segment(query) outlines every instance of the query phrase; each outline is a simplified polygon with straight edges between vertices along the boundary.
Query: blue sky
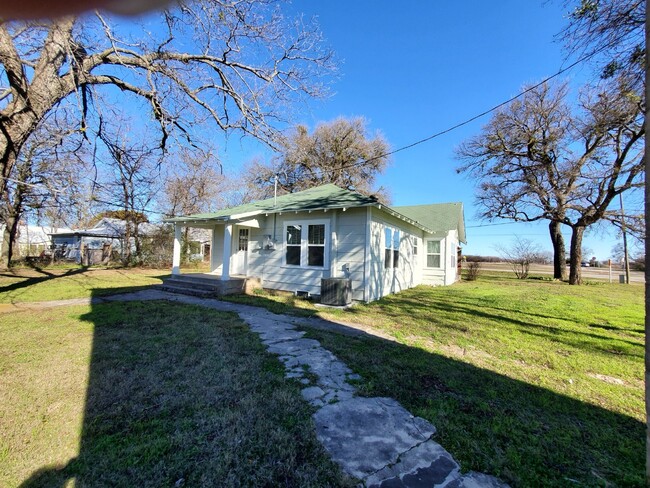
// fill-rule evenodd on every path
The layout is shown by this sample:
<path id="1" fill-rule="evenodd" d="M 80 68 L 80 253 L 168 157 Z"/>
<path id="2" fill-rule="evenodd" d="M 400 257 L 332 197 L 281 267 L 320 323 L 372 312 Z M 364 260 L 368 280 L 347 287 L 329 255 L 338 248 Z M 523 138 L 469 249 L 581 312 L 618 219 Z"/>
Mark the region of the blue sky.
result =
<path id="1" fill-rule="evenodd" d="M 556 36 L 565 25 L 567 12 L 560 1 L 520 0 L 448 2 L 405 0 L 398 2 L 385 0 L 327 1 L 295 0 L 288 11 L 317 17 L 327 43 L 336 53 L 340 68 L 338 79 L 331 85 L 332 95 L 327 99 L 310 103 L 298 121 L 313 127 L 320 121 L 331 120 L 339 116 L 365 116 L 372 131 L 380 131 L 395 150 L 462 122 L 516 95 L 525 84 L 538 82 L 569 64 Z M 489 120 L 487 116 L 440 137 L 394 155 L 390 168 L 378 179 L 380 184 L 390 189 L 394 206 L 453 201 L 464 202 L 468 242 L 464 249 L 465 254 L 496 255 L 495 245 L 509 243 L 516 235 L 538 241 L 544 250 L 551 250 L 546 223 L 536 224 L 514 223 L 490 226 L 476 218 L 473 181 L 456 173 L 455 147 L 476 133 Z M 265 156 L 254 142 L 232 138 L 222 153 L 222 162 L 234 169 L 254 155 Z M 601 230 L 587 234 L 585 244 L 599 260 L 608 258 L 616 237 Z M 560 76 L 576 86 L 590 76 L 589 66 L 579 66 Z M 565 228 L 565 239 L 569 242 L 571 229 Z"/>

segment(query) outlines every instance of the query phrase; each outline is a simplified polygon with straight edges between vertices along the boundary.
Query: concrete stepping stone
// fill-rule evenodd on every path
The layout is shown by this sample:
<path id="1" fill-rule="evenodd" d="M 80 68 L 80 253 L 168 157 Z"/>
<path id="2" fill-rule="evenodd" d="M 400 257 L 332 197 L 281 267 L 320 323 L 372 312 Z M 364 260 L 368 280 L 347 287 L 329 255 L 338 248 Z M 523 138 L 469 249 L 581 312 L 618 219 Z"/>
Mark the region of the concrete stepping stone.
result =
<path id="1" fill-rule="evenodd" d="M 345 401 L 325 405 L 314 414 L 317 436 L 336 462 L 340 464 L 346 472 L 359 479 L 364 479 L 388 465 L 397 463 L 400 454 L 429 439 L 435 432 L 435 428 L 426 420 L 413 416 L 396 401 L 389 398 L 370 398 L 356 397 Z"/>

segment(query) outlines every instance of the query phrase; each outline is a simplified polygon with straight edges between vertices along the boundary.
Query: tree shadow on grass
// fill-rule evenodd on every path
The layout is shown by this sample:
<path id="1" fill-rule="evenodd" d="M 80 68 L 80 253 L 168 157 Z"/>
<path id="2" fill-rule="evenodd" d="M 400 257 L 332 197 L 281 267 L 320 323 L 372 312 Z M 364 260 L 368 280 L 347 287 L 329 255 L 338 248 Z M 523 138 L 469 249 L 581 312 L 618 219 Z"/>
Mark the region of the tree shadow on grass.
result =
<path id="1" fill-rule="evenodd" d="M 64 273 L 55 273 L 51 272 L 46 269 L 37 267 L 33 269 L 42 274 L 42 276 L 30 277 L 27 278 L 22 281 L 3 286 L 0 287 L 0 293 L 6 293 L 26 288 L 47 281 L 54 280 L 60 278 L 68 277 L 87 272 L 89 268 L 85 267 L 77 268 L 68 270 Z M 22 278 L 21 276 L 10 272 L 3 272 L 2 276 L 13 278 Z"/>
<path id="2" fill-rule="evenodd" d="M 21 487 L 66 487 L 73 479 L 76 487 L 189 486 L 349 486 L 349 482 L 327 456 L 316 439 L 311 418 L 312 408 L 300 399 L 299 384 L 284 379 L 284 368 L 275 357 L 267 354 L 257 336 L 234 314 L 166 301 L 111 302 L 95 299 L 90 312 L 81 317 L 93 325 L 88 381 L 78 455 L 62 466 L 46 466 L 34 472 Z M 96 290 L 95 296 L 103 296 L 107 290 Z"/>
<path id="3" fill-rule="evenodd" d="M 438 430 L 435 438 L 458 459 L 464 470 L 476 470 L 495 475 L 516 486 L 566 486 L 577 482 L 585 486 L 611 485 L 616 486 L 644 486 L 644 424 L 632 418 L 447 357 L 414 347 L 366 335 L 353 337 L 339 333 L 305 327 L 309 337 L 315 338 L 364 378 L 359 386 L 362 394 L 369 396 L 387 396 L 395 398 L 413 413 L 432 422 Z"/>
<path id="4" fill-rule="evenodd" d="M 579 331 L 575 329 L 568 330 L 560 325 L 552 324 L 537 324 L 525 320 L 525 315 L 533 315 L 543 318 L 556 319 L 554 317 L 486 306 L 478 307 L 475 302 L 470 302 L 459 299 L 452 303 L 427 300 L 419 300 L 415 297 L 403 297 L 398 294 L 389 296 L 389 302 L 382 309 L 382 314 L 386 317 L 394 317 L 397 324 L 403 318 L 403 310 L 407 309 L 412 316 L 428 317 L 436 327 L 447 329 L 454 329 L 465 333 L 479 319 L 510 324 L 517 327 L 522 333 L 541 337 L 547 337 L 571 347 L 590 349 L 594 351 L 607 352 L 611 351 L 598 345 L 604 340 L 622 343 L 617 354 L 639 357 L 643 357 L 644 353 L 643 344 L 639 341 L 630 340 L 619 336 L 615 337 L 603 335 L 588 331 L 592 324 L 585 324 L 585 331 Z M 467 318 L 467 325 L 462 326 L 457 325 L 459 315 Z M 362 311 L 352 308 L 349 312 L 353 315 Z M 511 316 L 514 314 L 524 317 L 522 319 Z M 557 321 L 566 321 L 566 317 L 557 319 Z M 454 320 L 446 320 L 446 317 L 455 317 Z"/>

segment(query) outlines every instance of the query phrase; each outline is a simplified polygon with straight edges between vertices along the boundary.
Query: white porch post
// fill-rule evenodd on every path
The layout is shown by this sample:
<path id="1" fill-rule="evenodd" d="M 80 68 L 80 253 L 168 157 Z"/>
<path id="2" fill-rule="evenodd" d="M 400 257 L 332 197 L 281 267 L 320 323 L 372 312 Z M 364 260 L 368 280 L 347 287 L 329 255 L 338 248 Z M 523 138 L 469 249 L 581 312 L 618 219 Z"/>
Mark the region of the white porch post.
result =
<path id="1" fill-rule="evenodd" d="M 218 264 L 217 251 L 218 241 L 217 226 L 213 226 L 211 233 L 211 243 L 210 266 L 210 270 L 213 274 L 217 270 Z"/>
<path id="2" fill-rule="evenodd" d="M 232 224 L 228 223 L 224 226 L 224 235 L 223 258 L 222 271 L 221 280 L 226 281 L 230 279 L 230 262 L 232 243 Z"/>
<path id="3" fill-rule="evenodd" d="M 182 227 L 178 223 L 174 223 L 174 238 L 173 251 L 172 274 L 176 275 L 180 274 L 180 268 L 181 246 L 181 237 Z"/>

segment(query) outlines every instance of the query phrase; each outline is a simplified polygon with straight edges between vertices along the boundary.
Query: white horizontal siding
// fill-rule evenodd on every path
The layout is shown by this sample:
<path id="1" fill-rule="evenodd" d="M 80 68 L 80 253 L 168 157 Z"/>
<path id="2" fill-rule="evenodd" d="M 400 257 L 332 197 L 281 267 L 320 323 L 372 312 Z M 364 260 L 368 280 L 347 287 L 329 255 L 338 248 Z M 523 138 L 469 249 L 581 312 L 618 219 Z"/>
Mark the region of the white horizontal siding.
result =
<path id="1" fill-rule="evenodd" d="M 258 229 L 252 229 L 250 238 L 251 252 L 249 259 L 249 275 L 258 276 L 262 281 L 262 287 L 287 291 L 307 291 L 313 294 L 320 294 L 321 279 L 332 277 L 349 277 L 352 281 L 353 297 L 356 301 L 363 299 L 363 264 L 365 233 L 365 208 L 322 212 L 292 212 L 276 216 L 275 233 L 273 227 L 273 216 L 268 216 Z M 330 250 L 330 261 L 324 269 L 311 269 L 284 265 L 285 245 L 284 226 L 286 222 L 295 221 L 323 220 L 327 219 L 330 223 L 330 233 L 327 237 L 327 246 L 333 246 Z M 275 250 L 262 250 L 266 235 L 276 236 Z M 332 262 L 337 266 L 330 270 Z"/>
<path id="2" fill-rule="evenodd" d="M 413 238 L 418 239 L 418 254 L 421 254 L 421 230 L 410 224 L 381 211 L 373 209 L 371 228 L 370 291 L 370 299 L 375 300 L 391 293 L 395 293 L 418 285 L 421 281 L 420 255 L 415 256 L 413 252 Z M 385 268 L 385 231 L 387 227 L 400 232 L 398 268 Z"/>

